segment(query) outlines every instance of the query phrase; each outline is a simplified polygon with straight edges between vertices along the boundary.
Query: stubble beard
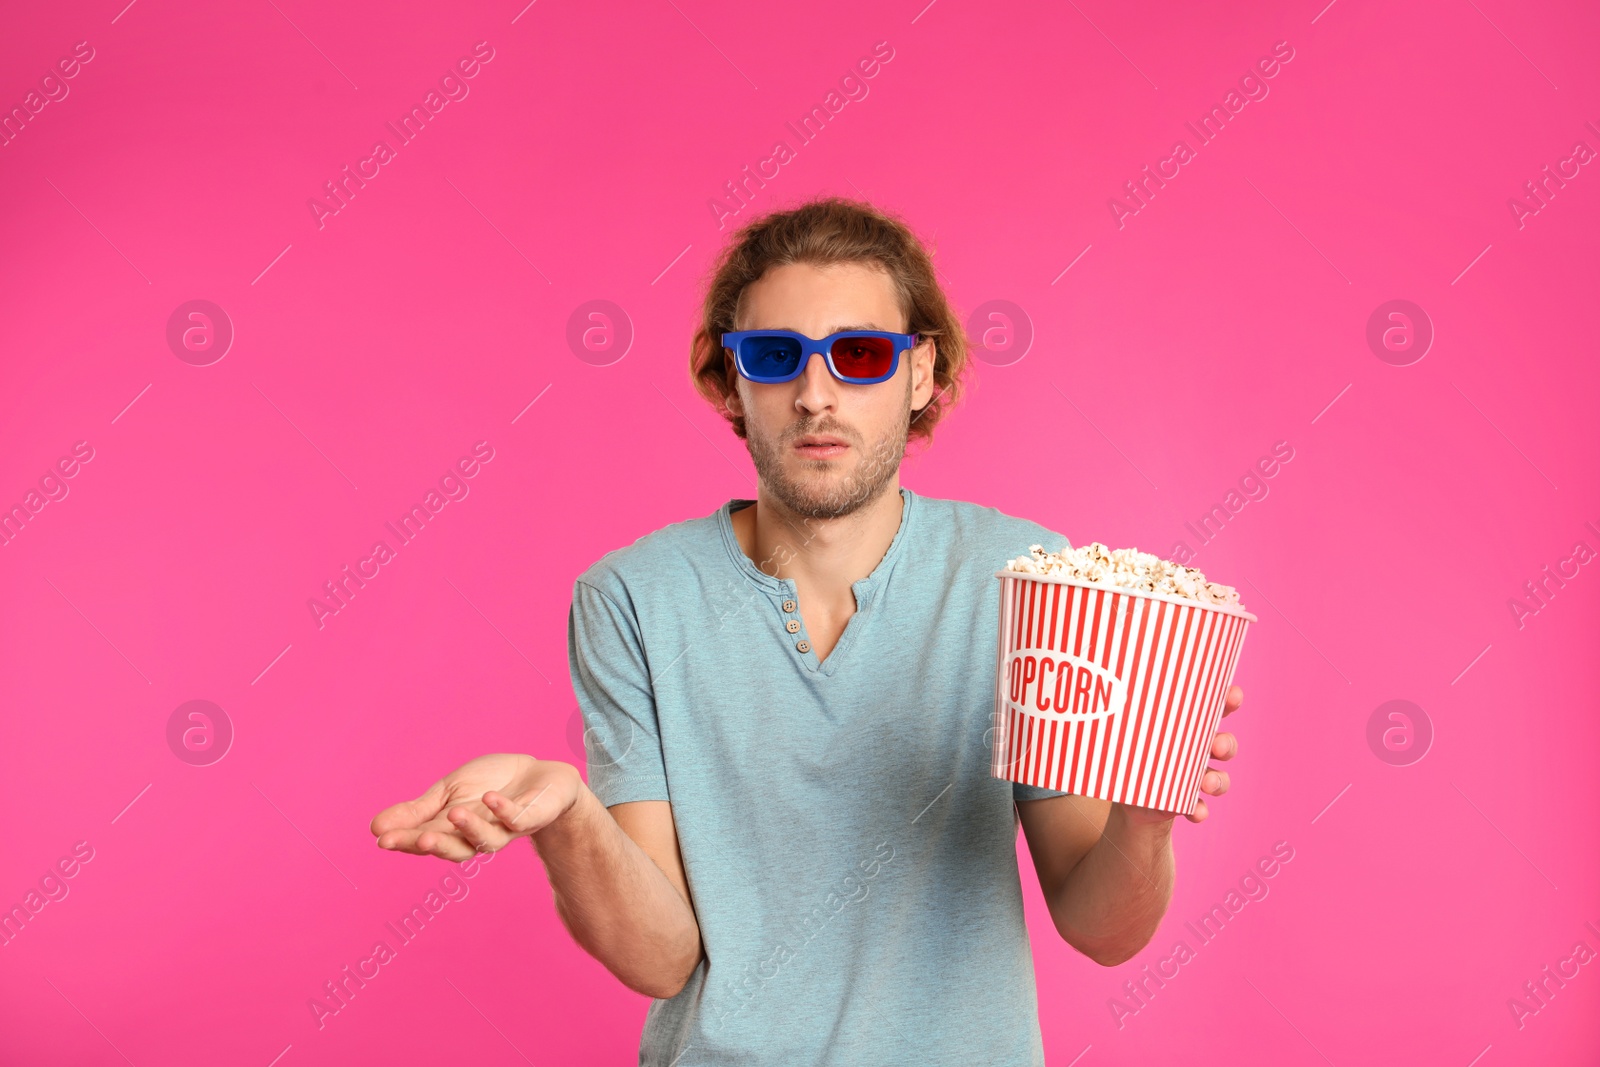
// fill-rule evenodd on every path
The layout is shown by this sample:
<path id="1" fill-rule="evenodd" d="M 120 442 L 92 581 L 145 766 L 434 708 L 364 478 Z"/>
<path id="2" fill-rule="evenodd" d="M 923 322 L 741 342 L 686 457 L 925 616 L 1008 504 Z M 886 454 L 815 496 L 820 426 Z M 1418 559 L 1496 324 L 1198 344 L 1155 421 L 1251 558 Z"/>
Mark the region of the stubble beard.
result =
<path id="1" fill-rule="evenodd" d="M 855 434 L 848 433 L 841 424 L 826 421 L 814 423 L 796 422 L 775 440 L 759 433 L 747 423 L 746 445 L 765 491 L 783 506 L 801 518 L 819 519 L 845 517 L 877 499 L 896 476 L 903 458 L 909 434 L 909 383 L 905 417 L 897 419 L 893 427 L 864 450 Z M 846 440 L 859 457 L 849 471 L 830 475 L 829 469 L 838 465 L 834 460 L 799 460 L 802 474 L 791 477 L 783 460 L 792 453 L 792 442 L 809 434 L 831 434 Z"/>

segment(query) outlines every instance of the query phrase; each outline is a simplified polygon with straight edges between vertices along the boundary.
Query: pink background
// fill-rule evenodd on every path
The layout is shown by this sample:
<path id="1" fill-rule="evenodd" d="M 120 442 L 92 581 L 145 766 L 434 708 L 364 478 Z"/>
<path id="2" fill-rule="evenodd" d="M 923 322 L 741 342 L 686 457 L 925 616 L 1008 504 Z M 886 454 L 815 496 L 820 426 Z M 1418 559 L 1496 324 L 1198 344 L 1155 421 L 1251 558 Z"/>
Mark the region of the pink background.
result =
<path id="1" fill-rule="evenodd" d="M 307 1003 L 455 867 L 376 849 L 367 822 L 473 755 L 506 750 L 576 761 L 564 631 L 573 576 L 606 551 L 755 489 L 744 448 L 689 388 L 685 357 L 703 275 L 725 236 L 707 202 L 782 137 L 797 153 L 734 220 L 826 190 L 900 211 L 926 237 L 963 315 L 993 299 L 1021 307 L 1034 341 L 975 364 L 973 394 L 902 477 L 917 492 L 984 502 L 1087 539 L 1166 553 L 1278 440 L 1295 455 L 1195 558 L 1258 614 L 1236 678 L 1247 690 L 1232 788 L 1205 825 L 1177 824 L 1178 884 L 1166 922 L 1138 959 L 1103 970 L 1055 938 L 1022 853 L 1049 1064 L 1578 1064 L 1600 1057 L 1600 964 L 1589 962 L 1520 1027 L 1507 999 L 1600 934 L 1596 696 L 1600 565 L 1588 563 L 1520 626 L 1507 601 L 1583 542 L 1600 550 L 1594 321 L 1600 169 L 1590 163 L 1520 228 L 1508 200 L 1581 141 L 1600 150 L 1599 16 L 1591 4 L 1475 2 L 1149 5 L 811 4 L 651 3 L 172 5 L 15 6 L 0 41 L 0 106 L 10 110 L 84 39 L 95 55 L 0 153 L 3 332 L 0 505 L 18 504 L 82 440 L 95 455 L 0 553 L 0 786 L 9 802 L 0 905 L 16 906 L 80 840 L 94 855 L 0 952 L 0 1062 L 65 1064 L 632 1063 L 646 1005 L 574 946 L 554 915 L 542 869 L 526 844 L 505 852 L 320 1030 Z M 457 501 L 320 630 L 306 604 L 480 440 L 495 453 Z M 469 86 L 320 230 L 307 203 L 480 40 L 495 50 Z M 1391 298 L 1421 306 L 1437 334 L 1421 361 L 1394 367 L 1366 345 L 1367 319 Z M 167 318 L 194 298 L 219 304 L 237 333 L 224 359 L 195 367 L 167 346 Z M 194 767 L 168 748 L 167 720 L 194 698 L 217 703 L 237 733 L 223 760 Z M 1435 735 L 1421 761 L 1391 766 L 1368 747 L 1368 718 L 1394 698 L 1420 705 Z M 1199 148 L 1187 128 L 1281 40 L 1295 53 L 1214 143 Z M 894 55 L 810 145 L 787 129 L 881 40 Z M 1281 840 L 1295 855 L 1208 945 L 1186 931 Z M 566 339 L 573 310 L 599 298 L 625 310 L 632 346 L 580 359 Z M 1197 156 L 1120 229 L 1107 202 L 1182 137 Z M 1120 1026 L 1109 1001 L 1183 939 L 1195 956 Z"/>

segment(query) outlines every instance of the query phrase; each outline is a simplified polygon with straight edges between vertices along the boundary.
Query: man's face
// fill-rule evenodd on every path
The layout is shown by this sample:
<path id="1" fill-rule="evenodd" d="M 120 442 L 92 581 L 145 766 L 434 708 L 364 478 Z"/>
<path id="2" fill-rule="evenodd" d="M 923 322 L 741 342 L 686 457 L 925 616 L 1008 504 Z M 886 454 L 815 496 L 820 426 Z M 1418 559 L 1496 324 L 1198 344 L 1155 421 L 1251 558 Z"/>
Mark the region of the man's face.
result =
<path id="1" fill-rule="evenodd" d="M 726 365 L 737 380 L 737 394 L 728 398 L 729 409 L 745 416 L 748 448 L 766 491 L 799 515 L 817 518 L 844 516 L 877 498 L 894 478 L 904 454 L 911 410 L 920 410 L 933 398 L 934 343 L 929 339 L 902 353 L 893 378 L 869 385 L 843 383 L 833 377 L 821 355 L 810 357 L 803 373 L 791 382 L 776 384 L 753 383 L 736 375 L 730 354 L 724 350 Z M 890 276 L 875 264 L 845 263 L 824 267 L 796 263 L 772 268 L 745 290 L 738 329 L 788 329 L 819 339 L 846 329 L 908 332 Z"/>

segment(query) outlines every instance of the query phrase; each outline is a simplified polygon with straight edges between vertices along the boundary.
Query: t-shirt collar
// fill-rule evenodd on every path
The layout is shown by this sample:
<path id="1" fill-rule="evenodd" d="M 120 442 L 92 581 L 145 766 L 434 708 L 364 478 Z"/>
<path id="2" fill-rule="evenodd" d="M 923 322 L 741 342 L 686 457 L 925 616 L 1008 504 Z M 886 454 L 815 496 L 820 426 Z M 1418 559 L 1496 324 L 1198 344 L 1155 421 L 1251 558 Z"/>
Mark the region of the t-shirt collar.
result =
<path id="1" fill-rule="evenodd" d="M 733 498 L 718 509 L 717 522 L 723 544 L 737 569 L 758 586 L 774 594 L 795 594 L 795 584 L 792 579 L 780 579 L 762 570 L 743 552 L 731 522 L 731 512 L 756 502 L 746 498 Z M 888 579 L 912 525 L 917 495 L 907 487 L 900 486 L 903 507 L 900 525 L 885 554 L 870 574 L 851 585 L 859 608 L 864 607 Z M 775 563 L 768 565 L 770 569 L 776 570 Z"/>

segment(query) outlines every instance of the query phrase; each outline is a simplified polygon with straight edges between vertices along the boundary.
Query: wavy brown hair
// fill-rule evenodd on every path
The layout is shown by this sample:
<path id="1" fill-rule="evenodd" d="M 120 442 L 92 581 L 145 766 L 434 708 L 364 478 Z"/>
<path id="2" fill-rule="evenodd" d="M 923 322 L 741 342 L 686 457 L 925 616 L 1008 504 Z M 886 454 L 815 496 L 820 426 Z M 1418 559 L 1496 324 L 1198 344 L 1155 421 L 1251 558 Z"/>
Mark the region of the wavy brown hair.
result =
<path id="1" fill-rule="evenodd" d="M 825 266 L 849 262 L 875 263 L 887 272 L 894 283 L 907 324 L 906 332 L 935 340 L 934 395 L 927 405 L 909 414 L 908 439 L 930 443 L 937 423 L 962 398 L 970 348 L 965 331 L 939 284 L 928 250 L 903 221 L 870 205 L 841 197 L 821 197 L 756 219 L 734 233 L 715 263 L 690 353 L 690 372 L 695 389 L 730 423 L 737 437 L 746 438 L 745 419 L 727 409 L 726 398 L 736 392 L 737 373 L 719 341 L 723 332 L 734 332 L 741 295 L 771 267 L 797 263 Z"/>

